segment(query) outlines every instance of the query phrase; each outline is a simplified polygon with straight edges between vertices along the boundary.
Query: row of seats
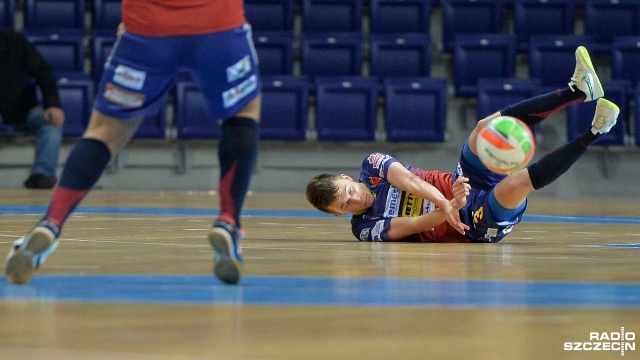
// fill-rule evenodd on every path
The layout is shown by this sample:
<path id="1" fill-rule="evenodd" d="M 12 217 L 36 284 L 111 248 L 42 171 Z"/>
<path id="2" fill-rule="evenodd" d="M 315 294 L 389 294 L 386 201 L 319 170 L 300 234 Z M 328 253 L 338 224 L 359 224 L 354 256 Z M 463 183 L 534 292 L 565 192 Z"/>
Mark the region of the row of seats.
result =
<path id="1" fill-rule="evenodd" d="M 312 76 L 343 75 L 367 75 L 380 77 L 393 76 L 429 76 L 431 63 L 430 41 L 428 35 L 406 34 L 375 34 L 370 37 L 366 58 L 368 62 L 368 75 L 363 72 L 362 39 L 359 33 L 335 33 L 331 34 L 303 34 L 300 41 L 300 61 L 302 74 Z M 484 34 L 459 34 L 454 40 L 453 63 L 453 78 L 455 86 L 455 95 L 459 97 L 474 97 L 477 92 L 476 82 L 478 77 L 514 77 L 517 64 L 517 41 L 514 35 L 488 33 Z M 540 79 L 543 86 L 554 87 L 565 85 L 575 66 L 575 49 L 582 44 L 592 53 L 593 43 L 591 37 L 567 35 L 542 35 L 531 37 L 527 60 L 530 78 Z M 292 36 L 268 34 L 256 34 L 256 47 L 260 63 L 260 71 L 266 75 L 292 75 L 294 56 Z M 635 85 L 640 79 L 640 36 L 624 36 L 613 39 L 609 55 L 612 79 L 628 79 Z"/>
<path id="2" fill-rule="evenodd" d="M 477 93 L 477 78 L 482 77 L 514 77 L 516 66 L 516 40 L 513 35 L 497 34 L 465 34 L 456 36 L 453 58 L 453 78 L 456 97 L 474 97 Z M 371 36 L 368 48 L 368 75 L 375 77 L 396 77 L 401 76 L 430 77 L 431 49 L 428 35 L 406 34 L 379 34 Z M 360 34 L 340 33 L 336 34 L 305 34 L 301 41 L 301 74 L 311 76 L 363 76 L 362 38 Z M 564 87 L 575 66 L 575 49 L 582 44 L 591 51 L 592 43 L 590 38 L 583 36 L 536 36 L 531 39 L 528 59 L 529 78 L 540 80 L 543 87 Z M 85 63 L 85 39 L 82 34 L 72 30 L 55 32 L 25 31 L 25 35 L 33 43 L 57 72 L 84 71 Z M 260 61 L 260 70 L 263 75 L 289 75 L 293 73 L 294 53 L 291 36 L 256 35 L 256 48 Z M 640 36 L 616 37 L 611 46 L 611 79 L 628 79 L 635 85 L 640 79 Z M 96 82 L 102 73 L 103 65 L 116 39 L 115 35 L 109 29 L 105 32 L 95 31 L 91 39 L 91 53 L 92 73 Z"/>
<path id="3" fill-rule="evenodd" d="M 594 54 L 608 53 L 610 44 L 615 36 L 640 35 L 640 2 L 636 0 L 585 0 L 581 2 L 574 0 L 445 0 L 441 2 L 443 44 L 445 52 L 452 52 L 456 34 L 479 33 L 505 33 L 505 10 L 511 7 L 513 22 L 513 33 L 517 39 L 517 51 L 527 52 L 530 37 L 540 35 L 577 35 L 575 27 L 575 8 L 584 6 L 584 34 L 592 39 Z M 363 32 L 363 19 L 369 18 L 369 33 L 429 33 L 433 5 L 431 0 L 245 0 L 246 17 L 256 31 L 276 31 L 293 32 L 297 5 L 301 7 L 302 32 Z M 115 29 L 120 20 L 120 0 L 24 0 L 25 29 L 55 29 L 66 28 L 85 29 L 85 12 L 89 4 L 92 21 L 91 29 Z M 15 0 L 0 0 L 0 26 L 14 28 Z M 364 7 L 369 10 L 365 16 Z"/>
<path id="4" fill-rule="evenodd" d="M 388 78 L 383 83 L 376 79 L 368 77 L 318 77 L 313 82 L 310 78 L 295 76 L 272 77 L 264 76 L 263 81 L 263 108 L 261 126 L 262 139 L 301 141 L 307 138 L 309 98 L 312 93 L 315 98 L 317 140 L 326 141 L 375 141 L 378 97 L 382 95 L 386 100 L 386 121 L 389 141 L 444 141 L 447 101 L 447 83 L 445 79 L 422 78 Z M 173 123 L 177 139 L 214 139 L 219 137 L 220 131 L 216 121 L 209 116 L 204 98 L 198 85 L 187 77 L 182 75 L 177 78 L 172 94 L 174 113 Z M 88 123 L 95 87 L 93 82 L 86 74 L 63 74 L 59 81 L 61 101 L 67 116 L 64 131 L 66 137 L 81 136 Z M 135 138 L 163 138 L 167 137 L 166 108 L 160 113 L 145 119 Z"/>
<path id="5" fill-rule="evenodd" d="M 314 130 L 318 141 L 375 141 L 378 117 L 383 116 L 386 136 L 384 140 L 391 142 L 441 142 L 445 140 L 447 109 L 447 80 L 438 78 L 410 77 L 375 79 L 368 77 L 318 77 L 314 79 L 297 76 L 264 76 L 263 81 L 263 105 L 261 125 L 261 138 L 270 140 L 303 141 L 308 139 L 308 130 Z M 221 133 L 217 122 L 208 115 L 204 98 L 197 84 L 185 76 L 176 81 L 170 101 L 174 109 L 173 121 L 167 125 L 166 108 L 146 119 L 136 134 L 137 138 L 217 139 Z M 479 82 L 479 93 L 477 99 L 477 117 L 481 118 L 512 104 L 547 91 L 537 80 L 497 78 L 482 78 Z M 94 83 L 87 75 L 73 75 L 60 78 L 59 84 L 62 102 L 67 115 L 64 131 L 66 137 L 79 137 L 87 126 L 93 98 Z M 621 146 L 627 143 L 626 139 L 635 136 L 635 144 L 640 147 L 640 111 L 635 111 L 634 126 L 628 121 L 631 100 L 640 103 L 640 92 L 633 94 L 628 81 L 607 81 L 602 84 L 608 99 L 620 105 L 619 125 L 597 144 L 603 146 Z M 567 138 L 575 138 L 590 126 L 595 108 L 595 101 L 581 106 L 568 107 L 567 112 Z M 314 127 L 310 129 L 308 109 L 313 109 Z M 379 107 L 381 98 L 384 105 Z"/>
<path id="6" fill-rule="evenodd" d="M 16 14 L 19 7 L 24 15 L 24 29 L 72 29 L 85 30 L 85 15 L 88 11 L 91 16 L 91 29 L 108 29 L 115 31 L 121 19 L 121 0 L 0 0 L 0 27 L 14 29 L 16 25 Z"/>
<path id="7" fill-rule="evenodd" d="M 609 44 L 615 36 L 640 35 L 640 2 L 636 0 L 587 0 L 583 1 L 569 0 L 445 0 L 441 3 L 443 47 L 446 52 L 453 52 L 455 36 L 459 34 L 488 33 L 511 33 L 517 37 L 517 51 L 527 52 L 530 37 L 540 35 L 576 35 L 575 13 L 577 8 L 584 8 L 584 35 L 591 37 L 594 43 L 594 53 L 607 53 Z M 432 5 L 430 0 L 301 0 L 302 32 L 362 32 L 364 20 L 368 16 L 370 26 L 366 30 L 372 34 L 383 33 L 429 33 Z M 293 0 L 276 1 L 264 0 L 246 0 L 246 14 L 255 31 L 278 31 L 291 32 L 294 28 L 294 11 L 297 1 Z M 506 9 L 512 10 L 513 29 L 508 29 L 505 13 Z M 366 5 L 369 9 L 367 16 L 363 10 Z"/>

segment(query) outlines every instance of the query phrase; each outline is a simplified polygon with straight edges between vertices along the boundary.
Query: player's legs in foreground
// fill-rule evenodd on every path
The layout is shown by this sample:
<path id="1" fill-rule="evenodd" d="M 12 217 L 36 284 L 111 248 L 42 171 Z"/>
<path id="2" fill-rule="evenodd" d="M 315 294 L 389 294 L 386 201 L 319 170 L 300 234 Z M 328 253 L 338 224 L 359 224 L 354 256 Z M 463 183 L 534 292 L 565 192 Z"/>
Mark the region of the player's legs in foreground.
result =
<path id="1" fill-rule="evenodd" d="M 78 204 L 97 182 L 112 156 L 118 153 L 126 144 L 135 132 L 142 119 L 122 121 L 102 114 L 94 110 L 91 117 L 90 123 L 82 138 L 76 142 L 67 159 L 59 182 L 54 188 L 48 210 L 42 220 L 28 233 L 14 243 L 7 258 L 6 276 L 14 283 L 24 283 L 30 280 L 35 271 L 56 248 L 61 229 L 64 223 Z"/>
<path id="2" fill-rule="evenodd" d="M 232 118 L 224 120 L 221 128 L 222 132 L 219 143 L 220 179 L 219 193 L 220 199 L 220 214 L 209 233 L 209 241 L 215 251 L 214 266 L 214 274 L 223 282 L 234 284 L 240 280 L 243 262 L 240 243 L 244 233 L 241 226 L 240 217 L 244 201 L 254 169 L 258 153 L 259 139 L 259 124 L 261 101 L 261 96 L 259 95 Z"/>
<path id="3" fill-rule="evenodd" d="M 591 128 L 584 131 L 582 135 L 547 154 L 531 165 L 512 174 L 504 179 L 494 188 L 493 193 L 498 204 L 505 209 L 516 209 L 523 204 L 528 194 L 534 190 L 540 189 L 556 180 L 572 166 L 588 150 L 589 146 L 596 142 L 616 124 L 619 108 L 613 103 L 602 98 L 598 100 Z"/>

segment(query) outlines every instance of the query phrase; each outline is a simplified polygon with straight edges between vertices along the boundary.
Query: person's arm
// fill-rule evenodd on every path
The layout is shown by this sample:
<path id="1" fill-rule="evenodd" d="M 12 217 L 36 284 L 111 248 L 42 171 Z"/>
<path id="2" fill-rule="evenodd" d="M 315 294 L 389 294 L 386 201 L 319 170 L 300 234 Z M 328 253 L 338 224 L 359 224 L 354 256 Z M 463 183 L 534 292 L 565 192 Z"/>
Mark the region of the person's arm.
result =
<path id="1" fill-rule="evenodd" d="M 408 170 L 400 162 L 395 162 L 389 166 L 387 173 L 387 179 L 390 183 L 398 188 L 430 201 L 440 208 L 444 214 L 446 221 L 459 232 L 464 234 L 465 230 L 469 230 L 469 226 L 461 222 L 458 211 L 450 201 L 446 199 L 442 193 L 435 187 L 414 174 Z M 461 178 L 462 182 L 466 178 Z"/>
<path id="2" fill-rule="evenodd" d="M 441 208 L 426 214 L 416 217 L 399 217 L 391 219 L 387 235 L 387 241 L 399 241 L 411 235 L 428 231 L 448 220 L 447 215 Z M 455 212 L 466 205 L 466 198 L 469 193 L 470 187 L 467 182 L 467 178 L 459 177 L 453 185 L 453 193 L 455 197 L 449 202 Z"/>
<path id="3" fill-rule="evenodd" d="M 446 221 L 446 213 L 441 209 L 437 209 L 421 216 L 413 217 L 398 217 L 391 219 L 387 236 L 386 241 L 399 241 L 409 236 L 430 230 Z"/>
<path id="4" fill-rule="evenodd" d="M 43 107 L 45 110 L 45 119 L 54 125 L 59 126 L 64 122 L 64 114 L 62 109 L 56 77 L 51 67 L 32 44 L 26 38 L 21 37 L 22 46 L 24 47 L 25 57 L 25 67 L 27 71 L 36 81 L 41 91 L 43 99 Z"/>

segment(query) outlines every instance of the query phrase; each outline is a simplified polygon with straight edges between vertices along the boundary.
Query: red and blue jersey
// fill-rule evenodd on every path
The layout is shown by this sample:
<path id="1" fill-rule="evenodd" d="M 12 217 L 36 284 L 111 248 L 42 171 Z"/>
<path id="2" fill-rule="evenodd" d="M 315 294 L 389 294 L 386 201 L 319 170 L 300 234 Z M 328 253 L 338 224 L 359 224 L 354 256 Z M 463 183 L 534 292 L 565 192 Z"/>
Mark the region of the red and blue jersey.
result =
<path id="1" fill-rule="evenodd" d="M 192 35 L 219 32 L 239 27 L 246 22 L 243 3 L 244 0 L 122 0 L 122 20 L 126 29 L 135 34 L 149 36 L 165 36 Z"/>
<path id="2" fill-rule="evenodd" d="M 389 166 L 398 160 L 388 154 L 372 153 L 364 159 L 358 181 L 364 183 L 374 196 L 374 204 L 362 214 L 354 214 L 351 220 L 353 234 L 361 241 L 386 241 L 391 221 L 394 217 L 411 216 L 419 216 L 430 212 L 436 209 L 435 204 L 428 200 L 397 188 L 388 182 L 387 177 Z M 414 235 L 405 240 L 411 241 L 436 242 L 466 242 L 470 241 L 446 223 L 440 225 L 429 231 Z M 453 198 L 452 188 L 453 180 L 453 174 L 436 171 L 428 171 L 413 167 L 407 165 L 407 169 L 438 189 L 448 200 Z"/>

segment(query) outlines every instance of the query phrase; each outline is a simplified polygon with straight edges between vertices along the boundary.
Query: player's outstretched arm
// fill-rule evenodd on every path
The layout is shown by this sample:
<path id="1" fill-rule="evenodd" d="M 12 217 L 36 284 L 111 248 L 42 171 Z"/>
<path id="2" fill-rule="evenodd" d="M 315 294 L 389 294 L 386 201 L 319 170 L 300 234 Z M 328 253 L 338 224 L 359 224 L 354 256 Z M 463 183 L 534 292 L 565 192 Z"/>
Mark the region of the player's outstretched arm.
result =
<path id="1" fill-rule="evenodd" d="M 432 230 L 435 227 L 447 221 L 447 213 L 441 208 L 429 213 L 415 217 L 397 217 L 392 219 L 390 225 L 385 241 L 398 241 L 415 234 Z M 466 182 L 466 178 L 462 178 L 454 184 L 454 194 L 457 194 L 455 198 L 448 202 L 452 208 L 458 210 L 466 204 L 466 197 L 469 193 L 469 186 Z"/>
<path id="2" fill-rule="evenodd" d="M 439 190 L 419 177 L 409 171 L 400 162 L 395 162 L 388 167 L 387 179 L 390 183 L 398 188 L 430 201 L 433 203 L 445 213 L 446 221 L 459 232 L 463 234 L 469 227 L 460 221 L 458 210 L 445 197 Z"/>

